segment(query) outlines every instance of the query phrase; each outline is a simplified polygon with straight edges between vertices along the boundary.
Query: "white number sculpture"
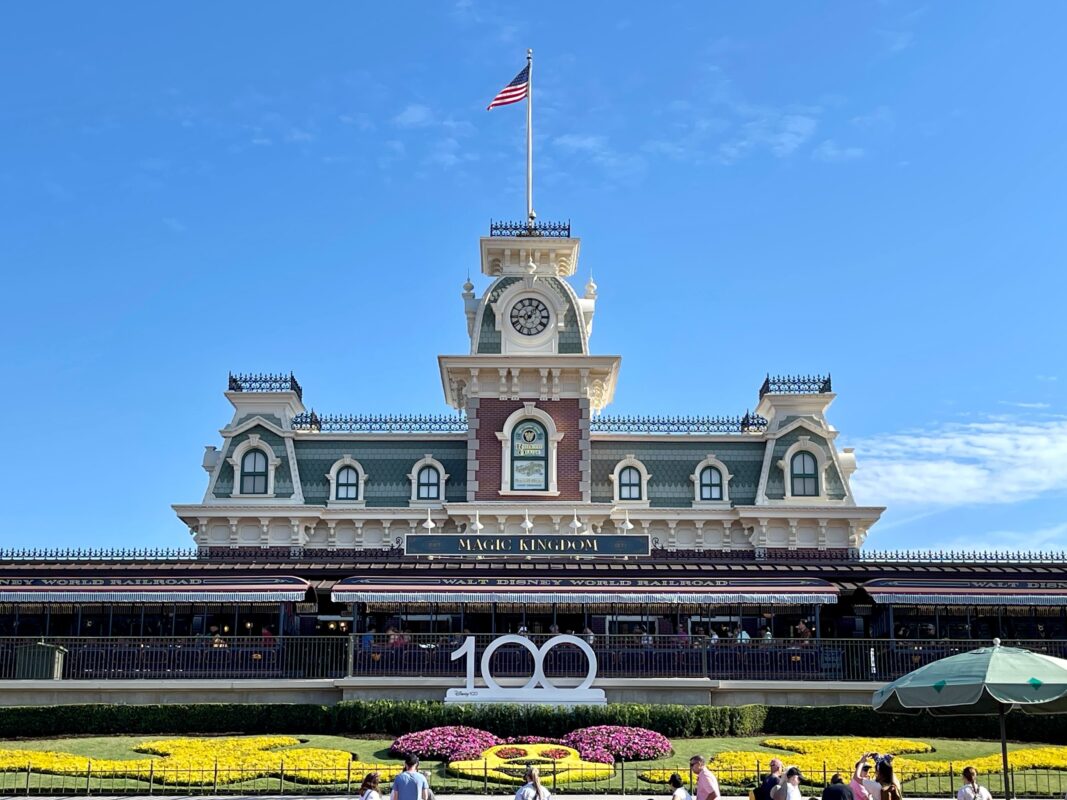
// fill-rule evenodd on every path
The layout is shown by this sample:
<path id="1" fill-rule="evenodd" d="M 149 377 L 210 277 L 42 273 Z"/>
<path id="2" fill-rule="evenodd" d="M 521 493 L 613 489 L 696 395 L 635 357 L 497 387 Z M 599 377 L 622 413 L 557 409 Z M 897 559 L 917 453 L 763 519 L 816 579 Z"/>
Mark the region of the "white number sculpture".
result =
<path id="1" fill-rule="evenodd" d="M 482 654 L 480 668 L 482 678 L 486 685 L 484 689 L 475 686 L 475 667 L 476 653 L 474 637 L 467 637 L 462 645 L 451 654 L 451 661 L 466 657 L 466 682 L 463 688 L 448 689 L 446 703 L 535 703 L 559 705 L 594 704 L 607 703 L 603 690 L 591 688 L 597 672 L 596 654 L 586 641 L 572 635 L 558 635 L 548 640 L 539 648 L 527 638 L 516 635 L 505 635 L 492 641 Z M 510 643 L 523 647 L 533 656 L 534 671 L 525 684 L 519 687 L 503 687 L 497 681 L 491 672 L 491 658 L 498 649 Z M 570 644 L 576 647 L 586 656 L 588 664 L 586 675 L 577 687 L 570 688 L 557 686 L 544 672 L 544 662 L 547 655 L 554 647 Z"/>

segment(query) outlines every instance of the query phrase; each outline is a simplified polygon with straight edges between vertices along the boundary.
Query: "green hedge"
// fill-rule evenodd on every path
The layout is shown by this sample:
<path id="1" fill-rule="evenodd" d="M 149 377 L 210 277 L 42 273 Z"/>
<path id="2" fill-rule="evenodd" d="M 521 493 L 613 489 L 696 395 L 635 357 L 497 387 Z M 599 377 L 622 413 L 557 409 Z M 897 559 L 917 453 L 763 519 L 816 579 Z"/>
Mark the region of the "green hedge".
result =
<path id="1" fill-rule="evenodd" d="M 24 738 L 72 735 L 131 734 L 202 734 L 339 733 L 393 736 L 440 725 L 462 724 L 486 729 L 502 737 L 528 735 L 560 736 L 580 727 L 603 724 L 631 725 L 650 728 L 672 738 L 779 735 L 837 735 L 943 737 L 947 731 L 966 732 L 967 738 L 998 739 L 997 719 L 973 717 L 950 721 L 923 715 L 884 715 L 862 706 L 807 707 L 754 705 L 735 707 L 629 704 L 567 708 L 499 705 L 480 706 L 446 705 L 440 701 L 347 701 L 334 706 L 303 704 L 76 705 L 0 708 L 0 738 Z M 1009 736 L 1014 740 L 1060 744 L 1067 744 L 1067 716 L 1046 717 L 1012 714 L 1008 721 Z"/>

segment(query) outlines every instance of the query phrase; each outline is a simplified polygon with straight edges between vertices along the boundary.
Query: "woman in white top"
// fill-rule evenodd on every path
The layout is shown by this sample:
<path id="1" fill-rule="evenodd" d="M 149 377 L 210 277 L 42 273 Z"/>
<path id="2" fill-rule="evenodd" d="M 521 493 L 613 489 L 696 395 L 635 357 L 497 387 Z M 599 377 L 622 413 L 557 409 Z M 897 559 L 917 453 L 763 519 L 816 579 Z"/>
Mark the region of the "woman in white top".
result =
<path id="1" fill-rule="evenodd" d="M 783 800 L 802 800 L 802 795 L 799 789 L 799 785 L 803 777 L 799 768 L 792 766 L 786 771 L 784 784 L 785 794 L 779 792 L 777 796 Z"/>
<path id="2" fill-rule="evenodd" d="M 550 800 L 551 796 L 548 790 L 543 787 L 540 781 L 538 768 L 535 766 L 529 766 L 526 771 L 524 777 L 526 783 L 517 790 L 515 795 L 514 800 Z"/>
<path id="3" fill-rule="evenodd" d="M 962 772 L 962 776 L 965 782 L 959 790 L 957 794 L 957 800 L 992 800 L 990 792 L 985 787 L 980 785 L 977 781 L 977 771 L 973 766 L 967 766 Z"/>
<path id="4" fill-rule="evenodd" d="M 668 782 L 673 791 L 671 800 L 692 800 L 690 794 L 686 788 L 684 782 L 679 773 L 673 773 L 669 778 Z"/>
<path id="5" fill-rule="evenodd" d="M 366 774 L 363 780 L 360 789 L 360 800 L 382 800 L 379 791 L 380 773 L 376 771 Z"/>

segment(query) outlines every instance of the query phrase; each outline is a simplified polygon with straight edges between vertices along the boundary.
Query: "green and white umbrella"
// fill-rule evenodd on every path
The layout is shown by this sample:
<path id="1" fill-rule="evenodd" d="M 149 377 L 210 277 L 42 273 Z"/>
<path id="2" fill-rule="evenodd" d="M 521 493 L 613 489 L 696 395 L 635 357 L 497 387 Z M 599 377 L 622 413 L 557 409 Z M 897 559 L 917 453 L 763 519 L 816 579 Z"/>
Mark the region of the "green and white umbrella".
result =
<path id="1" fill-rule="evenodd" d="M 999 715 L 1006 796 L 1010 795 L 1005 715 L 1014 709 L 1033 714 L 1067 713 L 1067 660 L 1021 649 L 1001 646 L 999 640 L 994 640 L 994 646 L 962 653 L 933 662 L 905 675 L 873 693 L 874 710 L 890 713 L 917 713 L 923 711 L 940 716 Z"/>

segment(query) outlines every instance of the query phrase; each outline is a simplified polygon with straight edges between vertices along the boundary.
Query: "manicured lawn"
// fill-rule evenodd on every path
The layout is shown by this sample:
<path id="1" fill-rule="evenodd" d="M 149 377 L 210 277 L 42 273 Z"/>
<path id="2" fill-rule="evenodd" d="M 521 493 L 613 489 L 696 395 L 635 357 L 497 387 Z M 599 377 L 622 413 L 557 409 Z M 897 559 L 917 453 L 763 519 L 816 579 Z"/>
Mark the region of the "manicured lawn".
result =
<path id="1" fill-rule="evenodd" d="M 674 768 L 684 775 L 689 756 L 697 754 L 709 756 L 726 751 L 746 751 L 765 755 L 761 767 L 775 754 L 790 764 L 790 753 L 769 748 L 761 744 L 768 736 L 740 738 L 674 739 L 675 754 L 659 760 L 618 765 L 614 778 L 583 784 L 571 783 L 559 786 L 560 793 L 615 792 L 649 796 L 666 794 L 666 787 L 639 780 L 636 773 L 649 767 Z M 53 751 L 103 759 L 123 759 L 146 758 L 132 748 L 146 741 L 173 738 L 169 736 L 96 736 L 41 740 L 0 741 L 0 748 Z M 28 785 L 32 793 L 84 790 L 87 784 L 94 791 L 123 793 L 149 789 L 146 781 L 132 778 L 75 777 L 33 773 L 27 776 L 24 771 L 0 773 L 0 792 L 23 792 Z M 330 749 L 356 754 L 361 762 L 397 765 L 398 759 L 389 755 L 390 739 L 315 735 L 306 735 L 299 746 Z M 950 761 L 962 767 L 969 759 L 999 753 L 999 742 L 923 739 L 935 748 L 933 752 L 909 756 L 918 761 Z M 225 792 L 326 792 L 347 791 L 343 774 L 333 786 L 310 786 L 281 777 L 268 777 L 225 785 Z M 423 769 L 430 774 L 434 788 L 440 793 L 490 791 L 496 793 L 510 793 L 509 787 L 449 774 L 442 762 L 423 762 Z M 1016 783 L 1020 794 L 1062 797 L 1067 786 L 1067 772 L 1037 771 L 1017 774 Z M 948 796 L 956 779 L 943 775 L 909 779 L 905 785 L 905 795 Z M 197 794 L 213 789 L 211 767 L 206 769 Z M 154 793 L 189 794 L 187 787 L 154 787 Z M 983 776 L 983 783 L 996 793 L 1001 783 L 998 775 Z M 746 794 L 750 782 L 737 780 L 734 784 Z M 822 784 L 822 774 L 810 776 L 813 784 Z M 727 774 L 719 777 L 724 786 L 732 784 Z M 1014 744 L 1012 748 L 1037 747 L 1033 744 Z M 351 779 L 356 785 L 363 775 L 352 775 Z M 788 737 L 796 739 L 815 739 L 820 737 Z"/>

